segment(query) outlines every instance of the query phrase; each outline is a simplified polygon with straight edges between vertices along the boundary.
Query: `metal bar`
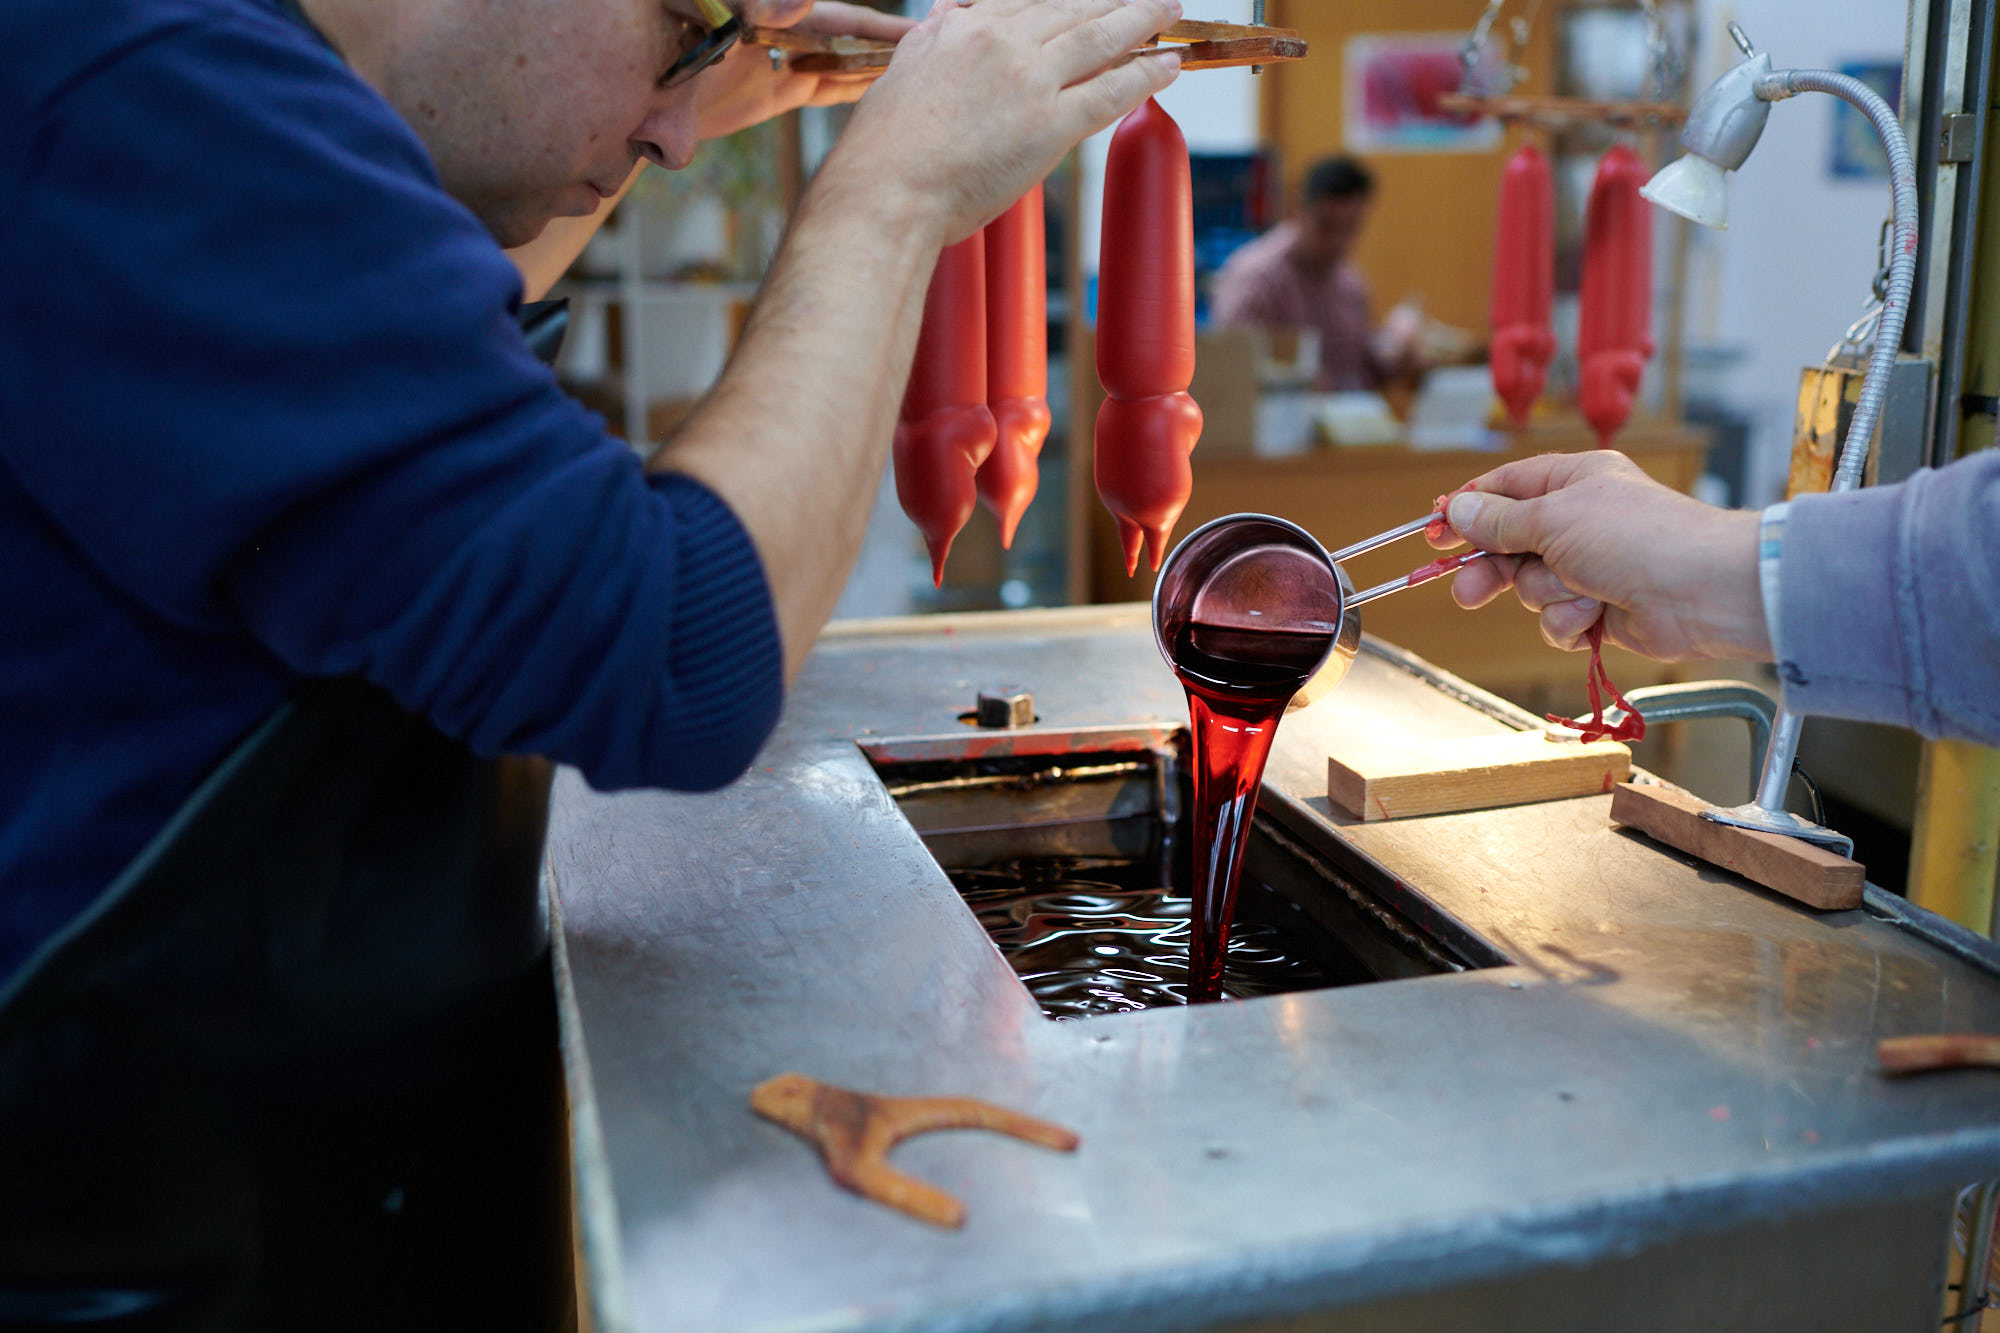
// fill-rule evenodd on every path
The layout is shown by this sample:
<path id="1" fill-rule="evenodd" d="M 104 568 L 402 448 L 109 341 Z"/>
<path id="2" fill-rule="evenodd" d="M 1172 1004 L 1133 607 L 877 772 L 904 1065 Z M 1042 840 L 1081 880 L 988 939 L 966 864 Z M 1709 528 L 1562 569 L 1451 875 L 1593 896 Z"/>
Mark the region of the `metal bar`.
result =
<path id="1" fill-rule="evenodd" d="M 1940 220 L 1954 217 L 1961 174 L 1959 165 L 1939 162 L 1938 143 L 1943 116 L 1964 110 L 1965 68 L 1973 0 L 1934 0 L 1925 35 L 1928 40 L 1919 124 L 1920 136 L 1916 141 L 1920 179 L 1929 196 L 1923 217 L 1920 263 L 1923 279 L 1918 288 L 1913 322 L 1917 331 L 1911 351 L 1935 360 L 1940 357 L 1945 337 L 1945 295 L 1949 279 L 1950 235 Z"/>
<path id="2" fill-rule="evenodd" d="M 1381 533 L 1330 553 L 1330 559 L 1337 564 L 1381 548 L 1425 530 L 1430 524 L 1439 518 L 1439 514 L 1431 513 L 1398 525 Z"/>
<path id="3" fill-rule="evenodd" d="M 1950 229 L 1943 267 L 1944 279 L 1942 321 L 1939 351 L 1939 394 L 1931 461 L 1937 467 L 1956 457 L 1963 420 L 1961 399 L 1965 391 L 1967 346 L 1979 246 L 1981 186 L 1986 151 L 1991 81 L 1994 0 L 1968 0 L 1961 60 L 1959 111 L 1972 113 L 1973 141 L 1971 161 L 1938 166 L 1955 172 Z M 1945 118 L 1940 114 L 1937 124 L 1926 128 L 1928 134 L 1939 134 Z"/>
<path id="4" fill-rule="evenodd" d="M 1435 562 L 1409 574 L 1387 581 L 1346 598 L 1343 604 L 1344 609 L 1352 609 L 1386 596 L 1455 572 L 1469 564 L 1487 557 L 1489 552 L 1476 550 L 1469 553 Z"/>
<path id="5" fill-rule="evenodd" d="M 1990 1180 L 1981 1184 L 1976 1196 L 1974 1224 L 1968 1241 L 1965 1264 L 1954 1314 L 1959 1326 L 1971 1330 L 1978 1329 L 1973 1317 L 1982 1307 L 1987 1288 L 1986 1277 L 1993 1253 L 1996 1203 L 2000 1203 L 2000 1180 Z"/>
<path id="6" fill-rule="evenodd" d="M 1975 137 L 1974 158 L 1960 178 L 1958 215 L 1954 222 L 1942 381 L 1930 462 L 1938 466 L 1994 442 L 1993 399 L 2000 394 L 2000 337 L 1989 319 L 1973 321 L 1971 311 L 1988 311 L 1990 298 L 2000 291 L 2000 174 L 1984 170 L 1993 127 L 1994 0 L 1976 3 L 1968 40 L 1967 101 Z M 1917 787 L 1908 885 L 1912 900 L 1973 930 L 1992 930 L 1997 850 L 2000 846 L 2000 752 L 1960 741 L 1933 741 L 1925 744 Z"/>
<path id="7" fill-rule="evenodd" d="M 1771 696 L 1751 685 L 1728 681 L 1701 681 L 1666 684 L 1635 689 L 1627 697 L 1649 726 L 1674 722 L 1734 717 L 1746 721 L 1751 729 L 1750 781 L 1754 788 L 1765 760 L 1778 707 Z M 1623 720 L 1624 709 L 1606 710 L 1607 721 Z"/>

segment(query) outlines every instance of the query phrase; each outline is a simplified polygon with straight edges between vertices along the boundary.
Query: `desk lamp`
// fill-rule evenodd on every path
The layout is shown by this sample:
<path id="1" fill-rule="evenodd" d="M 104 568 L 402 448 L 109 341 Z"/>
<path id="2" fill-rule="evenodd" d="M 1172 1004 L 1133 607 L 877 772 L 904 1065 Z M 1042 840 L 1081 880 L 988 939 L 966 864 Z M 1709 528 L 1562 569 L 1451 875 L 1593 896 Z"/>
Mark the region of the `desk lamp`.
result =
<path id="1" fill-rule="evenodd" d="M 1889 161 L 1893 208 L 1892 256 L 1879 328 L 1831 488 L 1835 492 L 1858 489 L 1901 342 L 1913 285 L 1918 245 L 1918 205 L 1912 155 L 1896 115 L 1884 100 L 1857 79 L 1825 70 L 1773 70 L 1769 55 L 1757 52 L 1738 23 L 1727 28 L 1746 59 L 1711 85 L 1694 105 L 1679 142 L 1687 154 L 1659 172 L 1641 192 L 1649 201 L 1707 227 L 1725 228 L 1728 173 L 1740 168 L 1760 139 L 1772 103 L 1809 91 L 1825 92 L 1849 102 L 1866 114 L 1883 142 Z M 1851 856 L 1852 840 L 1788 812 L 1784 804 L 1804 719 L 1786 706 L 1777 713 L 1754 801 L 1731 809 L 1708 809 L 1702 817 L 1721 823 L 1803 839 Z"/>

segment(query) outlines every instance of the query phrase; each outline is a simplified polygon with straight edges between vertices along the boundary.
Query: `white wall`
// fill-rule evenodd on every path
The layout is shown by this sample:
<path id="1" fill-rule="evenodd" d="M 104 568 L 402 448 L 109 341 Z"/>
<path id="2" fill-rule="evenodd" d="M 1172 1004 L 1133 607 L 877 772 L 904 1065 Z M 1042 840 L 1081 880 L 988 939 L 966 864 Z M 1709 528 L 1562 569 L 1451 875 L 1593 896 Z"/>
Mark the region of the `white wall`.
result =
<path id="1" fill-rule="evenodd" d="M 1719 399 L 1753 420 L 1750 502 L 1757 505 L 1776 498 L 1784 483 L 1800 369 L 1819 362 L 1863 308 L 1876 267 L 1878 230 L 1889 209 L 1888 181 L 1835 179 L 1828 170 L 1836 100 L 1818 93 L 1774 105 L 1763 140 L 1731 185 L 1727 232 L 1694 229 L 1687 302 L 1689 346 L 1728 347 L 1738 358 L 1712 382 Z M 1697 89 L 1740 58 L 1724 27 L 1733 18 L 1778 66 L 1834 68 L 1856 60 L 1901 60 L 1908 14 L 1903 0 L 1700 0 L 1701 45 L 1691 62 Z"/>

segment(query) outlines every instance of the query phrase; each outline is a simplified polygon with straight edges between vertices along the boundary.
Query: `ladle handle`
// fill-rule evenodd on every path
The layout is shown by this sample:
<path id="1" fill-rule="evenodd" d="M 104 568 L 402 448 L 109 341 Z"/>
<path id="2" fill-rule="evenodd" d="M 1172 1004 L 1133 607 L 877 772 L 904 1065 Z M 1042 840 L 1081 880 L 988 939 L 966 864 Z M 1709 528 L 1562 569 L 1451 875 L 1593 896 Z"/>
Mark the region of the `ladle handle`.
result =
<path id="1" fill-rule="evenodd" d="M 1489 552 L 1476 550 L 1459 556 L 1445 558 L 1422 567 L 1406 575 L 1369 588 L 1345 599 L 1344 608 L 1351 609 L 1386 596 L 1450 574 L 1490 554 Z"/>
<path id="2" fill-rule="evenodd" d="M 1425 530 L 1430 524 L 1439 520 L 1439 515 L 1433 512 L 1339 550 L 1330 553 L 1331 560 L 1338 564 L 1388 545 Z"/>

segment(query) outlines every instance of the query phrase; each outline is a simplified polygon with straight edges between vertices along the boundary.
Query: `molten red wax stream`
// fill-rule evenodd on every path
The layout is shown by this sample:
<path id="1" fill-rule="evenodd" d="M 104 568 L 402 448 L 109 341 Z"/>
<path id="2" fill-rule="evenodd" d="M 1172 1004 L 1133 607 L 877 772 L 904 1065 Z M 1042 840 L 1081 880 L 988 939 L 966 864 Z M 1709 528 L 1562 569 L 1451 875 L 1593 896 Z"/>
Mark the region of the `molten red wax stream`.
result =
<path id="1" fill-rule="evenodd" d="M 1577 351 L 1580 370 L 1580 402 L 1584 415 L 1598 434 L 1600 446 L 1606 448 L 1630 416 L 1646 363 L 1654 351 L 1651 335 L 1651 258 L 1652 212 L 1638 192 L 1650 175 L 1634 150 L 1619 144 L 1602 158 L 1588 203 Z"/>
<path id="2" fill-rule="evenodd" d="M 1195 303 L 1191 173 L 1185 140 L 1172 118 L 1150 99 L 1122 121 L 1111 142 L 1106 163 L 1098 302 L 1097 370 L 1107 394 L 1095 426 L 1095 481 L 1100 498 L 1117 520 L 1129 573 L 1135 572 L 1142 544 L 1154 569 L 1159 569 L 1171 530 L 1192 493 L 1192 472 L 1187 458 L 1200 436 L 1203 414 L 1187 392 L 1195 361 Z"/>
<path id="3" fill-rule="evenodd" d="M 1503 176 L 1496 231 L 1491 293 L 1491 374 L 1494 387 L 1516 425 L 1526 427 L 1534 401 L 1541 394 L 1557 344 L 1552 328 L 1555 241 L 1553 175 L 1547 159 L 1531 144 L 1525 144 L 1508 159 Z"/>
<path id="4" fill-rule="evenodd" d="M 1190 957 L 1189 1002 L 1198 1004 L 1219 998 L 1238 886 L 1262 775 L 1285 706 L 1330 650 L 1330 633 L 1235 629 L 1196 622 L 1182 631 L 1172 649 L 1173 664 L 1189 698 L 1193 755 L 1194 929 Z"/>
<path id="5" fill-rule="evenodd" d="M 997 443 L 977 474 L 978 496 L 998 521 L 1003 548 L 1010 548 L 1016 528 L 1038 489 L 1038 456 L 1053 421 L 1047 395 L 1047 310 L 1043 187 L 1038 184 L 985 229 L 987 340 L 987 400 L 997 425 Z"/>
<path id="6" fill-rule="evenodd" d="M 998 428 L 987 404 L 986 285 L 983 232 L 942 250 L 926 299 L 920 333 L 894 439 L 895 478 L 899 502 L 925 537 L 938 585 L 951 544 L 977 505 L 976 474 L 994 448 Z"/>

